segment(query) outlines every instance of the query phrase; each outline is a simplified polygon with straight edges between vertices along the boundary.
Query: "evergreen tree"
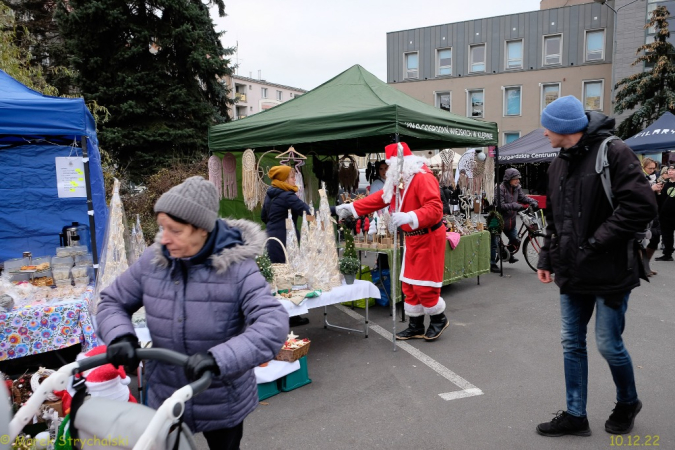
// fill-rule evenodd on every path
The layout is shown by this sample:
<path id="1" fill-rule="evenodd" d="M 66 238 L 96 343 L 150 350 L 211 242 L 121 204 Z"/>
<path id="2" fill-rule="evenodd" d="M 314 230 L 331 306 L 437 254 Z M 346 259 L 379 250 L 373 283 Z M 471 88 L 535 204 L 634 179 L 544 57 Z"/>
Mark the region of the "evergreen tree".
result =
<path id="1" fill-rule="evenodd" d="M 41 66 L 35 66 L 31 65 L 32 55 L 29 50 L 31 44 L 34 40 L 29 32 L 17 25 L 15 13 L 4 3 L 0 3 L 0 68 L 9 75 L 25 85 L 37 91 L 47 95 L 57 95 L 58 91 L 56 88 L 48 83 L 44 76 Z M 17 42 L 26 42 L 25 46 L 17 45 Z"/>
<path id="2" fill-rule="evenodd" d="M 207 153 L 207 132 L 208 126 L 228 120 L 227 110 L 231 102 L 223 79 L 232 73 L 228 57 L 234 50 L 223 48 L 208 12 L 208 5 L 199 0 L 156 0 L 144 1 L 100 0 L 60 0 L 56 17 L 73 68 L 77 71 L 76 82 L 86 100 L 93 100 L 109 109 L 111 114 L 110 120 L 99 128 L 98 136 L 101 144 L 114 154 L 123 166 L 128 166 L 132 179 L 139 180 L 167 165 L 173 160 Z M 221 15 L 225 12 L 222 0 L 215 0 Z"/>
<path id="3" fill-rule="evenodd" d="M 12 0 L 3 2 L 14 11 L 16 22 L 15 44 L 26 52 L 30 54 L 30 65 L 36 70 L 41 70 L 46 81 L 57 89 L 60 94 L 76 94 L 76 90 L 72 89 L 73 73 L 65 68 L 68 64 L 64 46 L 59 34 L 58 26 L 54 19 L 54 14 L 56 10 L 56 2 L 52 0 Z"/>
<path id="4" fill-rule="evenodd" d="M 671 43 L 666 40 L 670 37 L 667 19 L 671 16 L 665 6 L 659 6 L 652 13 L 651 21 L 644 28 L 654 27 L 656 31 L 653 42 L 642 46 L 637 50 L 638 57 L 632 65 L 644 64 L 652 66 L 652 70 L 647 70 L 622 79 L 615 85 L 615 89 L 619 89 L 616 93 L 615 113 L 620 114 L 626 111 L 636 108 L 634 112 L 619 125 L 617 134 L 624 139 L 632 136 L 651 124 L 667 111 L 675 112 L 675 49 Z"/>

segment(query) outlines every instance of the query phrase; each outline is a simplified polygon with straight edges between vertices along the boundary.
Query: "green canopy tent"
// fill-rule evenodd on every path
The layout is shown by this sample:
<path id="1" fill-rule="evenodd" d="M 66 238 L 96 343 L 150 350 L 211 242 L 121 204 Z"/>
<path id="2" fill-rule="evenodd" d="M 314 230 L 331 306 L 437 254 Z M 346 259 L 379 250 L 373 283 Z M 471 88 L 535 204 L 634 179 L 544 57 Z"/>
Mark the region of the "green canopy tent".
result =
<path id="1" fill-rule="evenodd" d="M 396 135 L 414 150 L 483 146 L 496 145 L 498 133 L 497 124 L 468 118 L 450 113 L 417 100 L 383 82 L 359 65 L 355 65 L 327 82 L 307 93 L 263 112 L 236 121 L 210 127 L 208 139 L 211 152 L 221 157 L 227 152 L 232 152 L 236 159 L 236 182 L 239 190 L 236 198 L 221 202 L 221 215 L 260 221 L 260 209 L 249 211 L 243 202 L 241 164 L 243 151 L 250 148 L 259 154 L 275 148 L 282 152 L 291 145 L 302 154 L 333 155 L 383 153 L 385 146 L 392 142 Z M 268 167 L 278 163 L 273 154 L 268 154 L 261 162 L 260 167 Z M 305 168 L 311 171 L 311 158 Z"/>
<path id="2" fill-rule="evenodd" d="M 293 145 L 295 149 L 303 153 L 313 151 L 320 155 L 361 154 L 383 152 L 384 146 L 391 143 L 391 136 L 396 134 L 414 150 L 486 146 L 497 145 L 498 131 L 496 123 L 485 122 L 453 114 L 415 99 L 385 83 L 359 65 L 355 65 L 322 85 L 303 95 L 263 112 L 232 122 L 210 127 L 208 139 L 210 150 L 215 153 L 248 149 L 263 150 Z"/>

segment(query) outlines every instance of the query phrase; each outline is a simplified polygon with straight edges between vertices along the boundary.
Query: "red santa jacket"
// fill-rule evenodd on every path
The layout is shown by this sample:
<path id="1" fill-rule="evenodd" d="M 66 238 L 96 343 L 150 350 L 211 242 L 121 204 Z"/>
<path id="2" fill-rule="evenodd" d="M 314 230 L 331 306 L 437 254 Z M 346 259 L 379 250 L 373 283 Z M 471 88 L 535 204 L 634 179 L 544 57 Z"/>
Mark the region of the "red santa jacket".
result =
<path id="1" fill-rule="evenodd" d="M 437 229 L 422 235 L 406 236 L 403 262 L 402 264 L 400 280 L 409 284 L 433 287 L 442 287 L 445 252 L 445 228 L 442 226 Z M 439 183 L 426 166 L 423 166 L 423 170 L 414 175 L 408 186 L 401 194 L 401 212 L 413 212 L 417 219 L 417 227 L 413 228 L 409 225 L 405 225 L 400 228 L 405 232 L 411 232 L 416 230 L 429 229 L 440 222 L 443 214 Z M 358 216 L 362 216 L 381 209 L 389 205 L 382 199 L 382 190 L 352 204 Z"/>

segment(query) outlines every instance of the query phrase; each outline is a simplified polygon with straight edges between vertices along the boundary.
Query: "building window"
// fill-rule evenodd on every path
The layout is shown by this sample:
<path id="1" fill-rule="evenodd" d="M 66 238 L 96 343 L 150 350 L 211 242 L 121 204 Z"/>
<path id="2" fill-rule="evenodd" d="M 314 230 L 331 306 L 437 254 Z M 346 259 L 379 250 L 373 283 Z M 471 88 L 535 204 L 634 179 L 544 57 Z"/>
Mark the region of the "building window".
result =
<path id="1" fill-rule="evenodd" d="M 467 115 L 470 117 L 483 117 L 484 109 L 484 92 L 481 88 L 481 90 L 474 90 L 468 91 L 468 100 Z"/>
<path id="2" fill-rule="evenodd" d="M 516 40 L 512 41 L 506 41 L 506 58 L 505 69 L 521 69 L 523 66 L 523 40 Z"/>
<path id="3" fill-rule="evenodd" d="M 268 96 L 268 89 L 266 88 L 261 88 L 261 97 L 263 98 L 267 98 Z"/>
<path id="4" fill-rule="evenodd" d="M 560 83 L 548 83 L 542 85 L 541 96 L 541 106 L 542 110 L 549 104 L 554 101 L 560 97 Z"/>
<path id="5" fill-rule="evenodd" d="M 476 45 L 470 46 L 470 65 L 469 72 L 485 72 L 486 68 L 485 62 L 486 60 L 486 53 L 485 44 Z"/>
<path id="6" fill-rule="evenodd" d="M 508 144 L 520 138 L 520 132 L 504 132 L 503 137 L 504 145 Z"/>
<path id="7" fill-rule="evenodd" d="M 603 80 L 598 80 L 596 81 L 583 81 L 583 102 L 585 110 L 602 110 L 603 98 Z"/>
<path id="8" fill-rule="evenodd" d="M 586 48 L 585 55 L 586 61 L 598 61 L 604 59 L 604 30 L 598 30 L 594 31 L 586 31 Z"/>
<path id="9" fill-rule="evenodd" d="M 451 92 L 435 92 L 435 103 L 438 108 L 451 112 Z"/>
<path id="10" fill-rule="evenodd" d="M 276 92 L 276 97 L 278 101 L 283 101 L 283 92 L 278 90 Z"/>
<path id="11" fill-rule="evenodd" d="M 562 35 L 554 35 L 550 36 L 544 36 L 544 65 L 553 65 L 562 63 Z"/>
<path id="12" fill-rule="evenodd" d="M 405 78 L 409 79 L 413 79 L 418 78 L 419 70 L 419 56 L 417 52 L 413 53 L 405 53 Z"/>
<path id="13" fill-rule="evenodd" d="M 446 76 L 452 74 L 452 49 L 438 49 L 437 52 L 437 76 Z"/>
<path id="14" fill-rule="evenodd" d="M 504 87 L 504 116 L 517 116 L 521 115 L 521 93 L 522 89 L 519 85 L 514 87 Z"/>
<path id="15" fill-rule="evenodd" d="M 292 93 L 289 93 L 290 98 L 294 98 L 294 93 L 290 92 Z"/>

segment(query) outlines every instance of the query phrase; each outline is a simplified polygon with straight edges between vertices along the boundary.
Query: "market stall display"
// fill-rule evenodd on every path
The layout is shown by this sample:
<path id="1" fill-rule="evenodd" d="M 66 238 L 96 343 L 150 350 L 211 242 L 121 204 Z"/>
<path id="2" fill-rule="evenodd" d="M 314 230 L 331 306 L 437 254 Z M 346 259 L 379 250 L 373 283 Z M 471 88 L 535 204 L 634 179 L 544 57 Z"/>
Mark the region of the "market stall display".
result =
<path id="1" fill-rule="evenodd" d="M 103 176 L 94 120 L 82 98 L 50 97 L 29 89 L 0 70 L 0 151 L 2 161 L 0 171 L 4 186 L 0 191 L 0 221 L 4 224 L 0 229 L 0 261 L 14 258 L 27 250 L 36 255 L 51 254 L 62 240 L 64 225 L 73 223 L 88 224 L 87 236 L 79 236 L 79 245 L 86 245 L 96 265 L 99 253 L 95 242 L 102 242 L 107 216 Z"/>
<path id="2" fill-rule="evenodd" d="M 35 288 L 24 297 L 11 311 L 0 312 L 0 361 L 38 354 L 71 346 L 81 343 L 83 351 L 88 351 L 99 344 L 92 322 L 91 304 L 94 290 L 91 286 L 55 288 Z"/>

